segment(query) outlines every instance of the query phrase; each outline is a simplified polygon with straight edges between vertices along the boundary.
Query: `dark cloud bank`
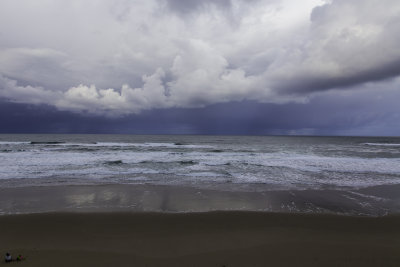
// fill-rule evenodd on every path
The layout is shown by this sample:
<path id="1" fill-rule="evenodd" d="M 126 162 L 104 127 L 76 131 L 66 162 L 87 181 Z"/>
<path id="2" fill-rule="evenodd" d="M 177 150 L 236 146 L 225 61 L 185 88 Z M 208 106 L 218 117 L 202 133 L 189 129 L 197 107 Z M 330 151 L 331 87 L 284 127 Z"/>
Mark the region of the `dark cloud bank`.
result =
<path id="1" fill-rule="evenodd" d="M 378 97 L 373 94 L 364 94 L 361 89 L 357 101 L 344 95 L 338 96 L 334 95 L 316 97 L 307 104 L 298 103 L 280 104 L 265 104 L 249 101 L 210 105 L 204 108 L 188 108 L 155 109 L 117 118 L 109 118 L 102 116 L 75 114 L 67 111 L 59 111 L 53 107 L 44 105 L 31 105 L 1 102 L 0 109 L 1 133 L 92 133 L 115 134 L 189 134 L 282 135 L 361 135 L 396 136 L 400 131 L 400 109 L 396 101 L 400 98 L 400 92 L 384 92 Z"/>

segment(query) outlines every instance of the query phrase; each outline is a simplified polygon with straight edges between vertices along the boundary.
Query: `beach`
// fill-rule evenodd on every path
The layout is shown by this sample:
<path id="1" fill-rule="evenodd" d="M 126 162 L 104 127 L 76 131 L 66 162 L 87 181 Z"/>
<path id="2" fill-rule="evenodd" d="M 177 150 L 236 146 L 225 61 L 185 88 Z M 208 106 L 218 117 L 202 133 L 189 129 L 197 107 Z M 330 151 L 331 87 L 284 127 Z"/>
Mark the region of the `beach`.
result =
<path id="1" fill-rule="evenodd" d="M 23 261 L 10 263 L 14 266 L 191 266 L 352 266 L 397 266 L 400 261 L 400 229 L 400 216 L 364 217 L 330 215 L 247 212 L 161 213 L 101 212 L 103 213 L 49 213 L 0 216 L 1 241 L 0 250 L 4 253 L 8 251 L 14 256 L 21 254 L 27 258 Z"/>
<path id="2" fill-rule="evenodd" d="M 0 141 L 0 254 L 10 252 L 14 258 L 20 254 L 27 258 L 8 265 L 35 266 L 213 266 L 217 267 L 288 266 L 398 266 L 400 261 L 400 163 L 399 138 L 279 137 L 193 136 L 45 135 L 2 135 Z"/>
<path id="3" fill-rule="evenodd" d="M 0 258 L 0 267 L 258 267 L 400 267 L 400 0 L 305 0 L 301 1 L 249 0 L 120 0 L 98 1 L 0 0 Z"/>

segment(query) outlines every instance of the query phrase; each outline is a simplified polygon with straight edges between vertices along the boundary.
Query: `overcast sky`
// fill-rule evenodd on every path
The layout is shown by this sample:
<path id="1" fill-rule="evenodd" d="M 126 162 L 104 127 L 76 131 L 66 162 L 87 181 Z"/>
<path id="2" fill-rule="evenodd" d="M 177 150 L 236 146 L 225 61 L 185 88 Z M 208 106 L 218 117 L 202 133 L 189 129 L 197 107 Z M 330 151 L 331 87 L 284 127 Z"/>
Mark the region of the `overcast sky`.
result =
<path id="1" fill-rule="evenodd" d="M 400 2 L 396 0 L 150 0 L 143 1 L 132 0 L 0 0 L 0 132 L 65 132 L 203 134 L 307 134 L 340 135 L 400 135 Z"/>

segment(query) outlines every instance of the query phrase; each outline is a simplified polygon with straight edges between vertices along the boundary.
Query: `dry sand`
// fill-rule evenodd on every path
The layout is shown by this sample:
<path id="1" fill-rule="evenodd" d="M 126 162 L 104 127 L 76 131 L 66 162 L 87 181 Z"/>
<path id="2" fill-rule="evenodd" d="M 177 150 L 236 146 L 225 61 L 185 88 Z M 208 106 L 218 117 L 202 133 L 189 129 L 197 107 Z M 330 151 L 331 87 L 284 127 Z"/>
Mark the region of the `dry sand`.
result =
<path id="1" fill-rule="evenodd" d="M 203 213 L 168 214 L 164 213 L 60 213 L 0 216 L 0 252 L 4 255 L 8 250 L 14 256 L 20 253 L 28 258 L 23 262 L 1 263 L 0 266 L 147 266 L 214 266 L 218 267 L 251 266 L 400 266 L 400 215 L 374 218 L 362 217 L 243 212 L 210 212 Z"/>

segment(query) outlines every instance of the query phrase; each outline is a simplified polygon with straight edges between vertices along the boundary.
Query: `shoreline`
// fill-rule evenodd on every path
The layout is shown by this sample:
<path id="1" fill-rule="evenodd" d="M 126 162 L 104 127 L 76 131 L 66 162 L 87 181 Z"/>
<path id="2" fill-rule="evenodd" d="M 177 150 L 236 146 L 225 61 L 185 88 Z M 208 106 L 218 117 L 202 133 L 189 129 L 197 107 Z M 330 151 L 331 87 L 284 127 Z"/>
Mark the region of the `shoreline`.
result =
<path id="1" fill-rule="evenodd" d="M 126 266 L 244 266 L 397 266 L 400 261 L 398 250 L 400 246 L 400 214 L 380 217 L 363 217 L 320 214 L 307 214 L 229 211 L 215 212 L 189 213 L 119 212 L 84 212 L 68 213 L 64 212 L 0 216 L 0 228 L 2 232 L 1 253 L 11 252 L 14 257 L 20 254 L 28 258 L 24 261 L 17 263 L 25 266 L 107 266 L 113 265 Z"/>
<path id="2" fill-rule="evenodd" d="M 106 185 L 77 185 L 37 186 L 6 188 L 0 188 L 0 215 L 57 212 L 142 212 L 183 213 L 220 211 L 251 211 L 289 213 L 334 214 L 344 215 L 381 216 L 389 214 L 400 214 L 400 185 L 377 186 L 359 189 L 340 190 L 336 189 L 312 190 L 271 190 L 237 191 L 198 187 L 154 185 L 146 184 L 136 185 L 114 184 Z"/>

